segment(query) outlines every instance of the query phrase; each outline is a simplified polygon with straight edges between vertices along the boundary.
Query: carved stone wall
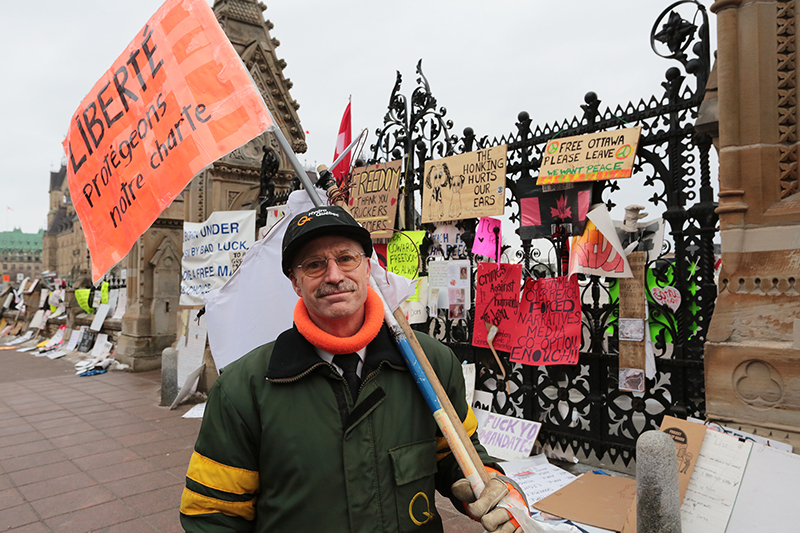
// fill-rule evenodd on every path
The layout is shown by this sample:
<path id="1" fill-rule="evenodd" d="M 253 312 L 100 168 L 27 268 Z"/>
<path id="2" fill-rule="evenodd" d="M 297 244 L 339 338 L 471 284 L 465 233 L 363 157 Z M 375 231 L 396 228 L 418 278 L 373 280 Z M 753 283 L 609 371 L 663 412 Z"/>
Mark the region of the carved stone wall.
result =
<path id="1" fill-rule="evenodd" d="M 717 304 L 708 333 L 705 353 L 707 417 L 800 445 L 800 282 L 800 195 L 798 190 L 797 73 L 796 40 L 798 1 L 719 0 L 710 8 L 717 15 L 718 41 L 717 68 L 719 128 L 718 145 L 720 165 L 719 213 L 722 257 Z"/>

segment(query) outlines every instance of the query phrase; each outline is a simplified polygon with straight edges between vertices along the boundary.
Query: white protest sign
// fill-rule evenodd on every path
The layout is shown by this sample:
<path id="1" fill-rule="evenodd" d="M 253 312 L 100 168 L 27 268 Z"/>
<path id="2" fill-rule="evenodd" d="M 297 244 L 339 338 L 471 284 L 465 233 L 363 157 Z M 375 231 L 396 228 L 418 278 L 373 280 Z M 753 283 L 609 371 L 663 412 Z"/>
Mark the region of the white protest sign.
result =
<path id="1" fill-rule="evenodd" d="M 230 277 L 246 251 L 253 245 L 255 236 L 255 211 L 219 211 L 214 213 L 203 223 L 184 223 L 184 232 L 180 305 L 186 306 L 203 305 L 203 295 L 211 290 L 221 288 Z"/>
<path id="2" fill-rule="evenodd" d="M 529 456 L 541 428 L 541 423 L 507 416 L 494 413 L 487 413 L 481 417 L 477 417 L 477 411 L 476 416 L 479 420 L 478 434 L 482 445 L 491 456 L 509 461 L 515 461 Z"/>

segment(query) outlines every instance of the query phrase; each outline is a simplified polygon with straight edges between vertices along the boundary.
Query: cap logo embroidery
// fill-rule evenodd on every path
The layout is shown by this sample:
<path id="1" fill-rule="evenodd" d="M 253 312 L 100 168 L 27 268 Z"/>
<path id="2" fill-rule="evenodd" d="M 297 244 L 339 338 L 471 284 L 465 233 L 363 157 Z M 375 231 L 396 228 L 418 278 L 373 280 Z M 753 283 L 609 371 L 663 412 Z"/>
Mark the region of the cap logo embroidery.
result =
<path id="1" fill-rule="evenodd" d="M 301 226 L 305 224 L 307 222 L 312 220 L 311 218 L 307 216 L 304 216 L 300 218 L 297 223 L 297 226 Z"/>

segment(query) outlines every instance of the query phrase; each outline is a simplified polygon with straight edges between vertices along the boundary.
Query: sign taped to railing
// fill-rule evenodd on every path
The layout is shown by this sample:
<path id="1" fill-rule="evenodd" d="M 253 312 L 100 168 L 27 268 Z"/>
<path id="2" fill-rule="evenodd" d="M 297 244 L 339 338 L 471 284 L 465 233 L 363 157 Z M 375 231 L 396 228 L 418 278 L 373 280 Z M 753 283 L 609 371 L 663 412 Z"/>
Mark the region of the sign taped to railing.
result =
<path id="1" fill-rule="evenodd" d="M 380 163 L 354 169 L 349 202 L 354 218 L 371 233 L 372 239 L 383 238 L 392 238 L 397 211 L 397 200 L 402 169 L 402 160 L 398 160 L 387 163 Z"/>
<path id="2" fill-rule="evenodd" d="M 605 131 L 584 135 L 550 140 L 545 147 L 537 183 L 539 185 L 630 178 L 631 176 L 641 130 L 641 126 L 630 128 Z"/>
<path id="3" fill-rule="evenodd" d="M 421 221 L 425 223 L 437 223 L 446 221 L 487 216 L 498 216 L 504 214 L 505 194 L 507 145 L 501 145 L 425 162 L 424 170 Z"/>
<path id="4" fill-rule="evenodd" d="M 170 204 L 192 178 L 209 164 L 252 139 L 274 124 L 256 86 L 205 0 L 167 0 L 94 86 L 73 115 L 63 146 L 67 157 L 67 176 L 72 200 L 83 227 L 92 259 L 92 277 L 95 282 L 110 268 L 124 257 L 136 241 Z"/>
<path id="5" fill-rule="evenodd" d="M 181 262 L 182 270 L 180 305 L 185 306 L 204 305 L 203 295 L 212 290 L 221 288 L 233 274 L 241 263 L 246 253 L 253 245 L 255 234 L 255 211 L 216 211 L 203 223 L 184 223 L 183 257 Z"/>

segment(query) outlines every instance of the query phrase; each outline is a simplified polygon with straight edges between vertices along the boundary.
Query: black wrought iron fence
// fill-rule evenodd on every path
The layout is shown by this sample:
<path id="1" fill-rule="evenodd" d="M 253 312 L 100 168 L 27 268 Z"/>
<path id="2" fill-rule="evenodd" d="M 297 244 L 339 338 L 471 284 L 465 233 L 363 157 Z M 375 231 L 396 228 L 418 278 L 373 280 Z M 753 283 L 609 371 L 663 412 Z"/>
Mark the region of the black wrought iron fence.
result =
<path id="1" fill-rule="evenodd" d="M 464 319 L 448 320 L 445 310 L 418 327 L 451 346 L 462 360 L 478 363 L 478 388 L 493 393 L 493 411 L 543 422 L 540 441 L 576 454 L 628 464 L 634 455 L 636 437 L 646 429 L 657 428 L 664 414 L 700 416 L 704 414 L 703 345 L 716 298 L 714 244 L 717 221 L 709 168 L 710 137 L 693 128 L 711 68 L 706 8 L 694 0 L 682 0 L 667 8 L 654 23 L 650 45 L 658 56 L 681 64 L 667 69 L 661 94 L 601 111 L 601 101 L 593 91 L 586 94 L 581 114 L 558 123 L 535 125 L 526 111 L 518 114 L 514 131 L 499 138 L 478 137 L 470 127 L 459 137 L 450 133 L 453 123 L 446 118 L 446 109 L 438 106 L 419 62 L 417 85 L 408 100 L 400 91 L 402 78 L 398 73 L 383 126 L 377 130 L 378 142 L 372 146 L 372 162 L 404 159 L 404 228 L 419 229 L 418 208 L 426 160 L 507 144 L 506 211 L 514 223 L 521 223 L 518 186 L 534 187 L 545 146 L 551 139 L 635 126 L 642 128 L 632 179 L 597 182 L 593 188 L 593 203 L 604 202 L 611 209 L 621 187 L 646 187 L 653 192 L 647 201 L 662 208 L 668 237 L 662 253 L 647 265 L 648 275 L 656 286 L 675 286 L 682 298 L 676 311 L 657 303 L 648 296 L 657 370 L 654 379 L 648 379 L 644 394 L 619 391 L 618 372 L 617 299 L 612 279 L 580 275 L 583 321 L 579 364 L 538 367 L 510 364 L 506 353 L 503 373 L 488 350 L 471 346 L 475 307 Z M 549 277 L 565 273 L 561 255 L 567 237 L 563 232 L 547 239 L 554 252 L 540 242 L 525 238 L 511 260 L 522 264 L 524 277 Z M 469 251 L 477 223 L 476 218 L 457 221 Z M 472 284 L 478 259 L 468 252 L 460 256 L 453 250 L 442 251 L 451 258 L 469 259 L 473 263 Z M 686 8 L 695 13 L 685 19 Z"/>

